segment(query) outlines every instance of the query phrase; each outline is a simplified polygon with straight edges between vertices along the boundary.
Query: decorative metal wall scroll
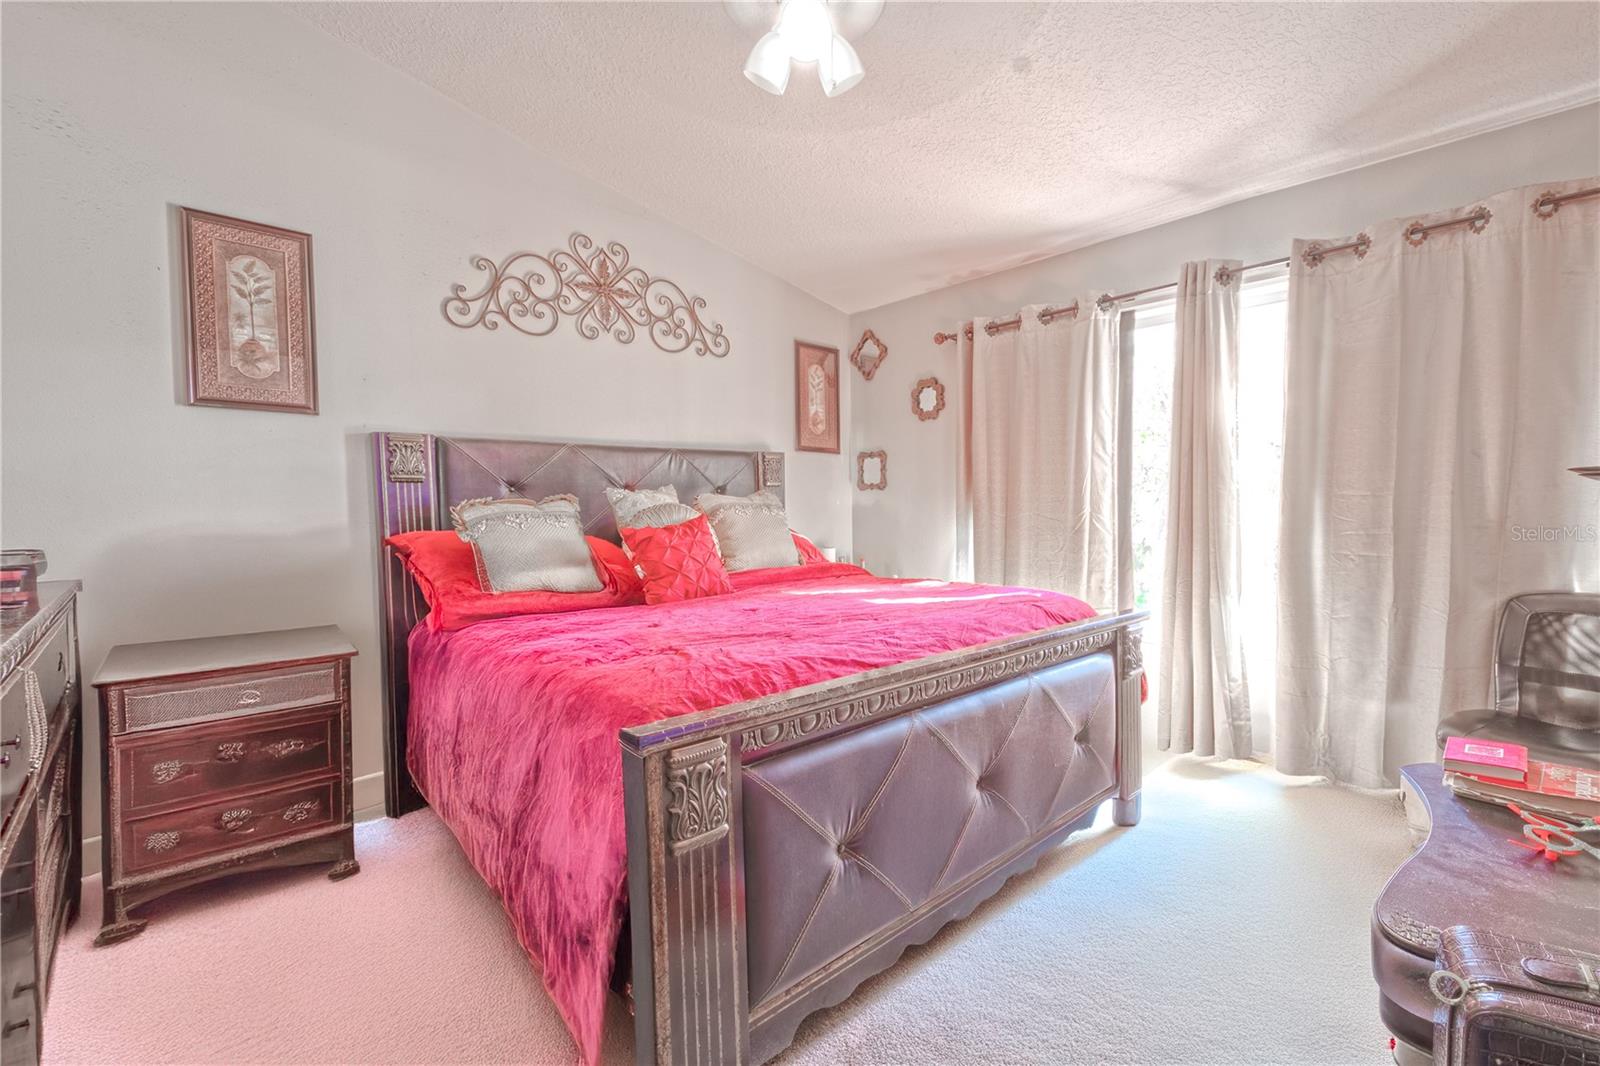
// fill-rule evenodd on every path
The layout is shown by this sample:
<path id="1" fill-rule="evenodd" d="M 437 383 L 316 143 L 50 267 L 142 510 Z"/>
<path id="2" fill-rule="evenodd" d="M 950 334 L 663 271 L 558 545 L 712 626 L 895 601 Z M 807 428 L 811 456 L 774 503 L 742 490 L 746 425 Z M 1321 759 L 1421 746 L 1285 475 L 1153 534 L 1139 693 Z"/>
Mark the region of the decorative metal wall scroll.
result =
<path id="1" fill-rule="evenodd" d="M 911 405 L 913 412 L 919 420 L 927 421 L 937 419 L 945 406 L 945 386 L 934 377 L 920 379 L 913 388 L 911 395 Z"/>
<path id="2" fill-rule="evenodd" d="M 884 450 L 857 453 L 857 489 L 862 491 L 887 489 L 887 456 Z"/>
<path id="3" fill-rule="evenodd" d="M 871 381 L 878 368 L 888 355 L 888 348 L 876 336 L 871 329 L 865 331 L 850 356 L 850 361 L 861 373 L 866 380 Z"/>
<path id="4" fill-rule="evenodd" d="M 693 349 L 696 354 L 725 357 L 731 348 L 720 324 L 703 320 L 704 298 L 688 295 L 675 283 L 630 265 L 627 248 L 615 241 L 599 246 L 583 233 L 573 233 L 567 249 L 558 249 L 547 255 L 518 251 L 498 264 L 484 256 L 474 256 L 473 267 L 490 275 L 481 289 L 468 294 L 466 284 L 456 283 L 441 308 L 446 320 L 459 328 L 496 330 L 503 324 L 532 337 L 553 333 L 563 316 L 571 316 L 578 333 L 590 341 L 607 333 L 620 343 L 629 343 L 643 329 L 658 348 L 672 353 Z"/>

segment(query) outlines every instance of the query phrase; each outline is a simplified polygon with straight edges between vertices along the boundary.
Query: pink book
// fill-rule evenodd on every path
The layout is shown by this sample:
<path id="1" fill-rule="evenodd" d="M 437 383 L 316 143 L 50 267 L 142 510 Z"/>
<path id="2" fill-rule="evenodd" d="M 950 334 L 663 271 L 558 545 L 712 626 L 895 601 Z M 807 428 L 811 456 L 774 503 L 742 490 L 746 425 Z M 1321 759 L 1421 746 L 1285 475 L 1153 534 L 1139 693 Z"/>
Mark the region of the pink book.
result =
<path id="1" fill-rule="evenodd" d="M 1446 741 L 1443 763 L 1445 770 L 1476 776 L 1480 778 L 1520 783 L 1526 782 L 1528 766 L 1528 752 L 1524 746 L 1501 741 L 1453 736 Z"/>

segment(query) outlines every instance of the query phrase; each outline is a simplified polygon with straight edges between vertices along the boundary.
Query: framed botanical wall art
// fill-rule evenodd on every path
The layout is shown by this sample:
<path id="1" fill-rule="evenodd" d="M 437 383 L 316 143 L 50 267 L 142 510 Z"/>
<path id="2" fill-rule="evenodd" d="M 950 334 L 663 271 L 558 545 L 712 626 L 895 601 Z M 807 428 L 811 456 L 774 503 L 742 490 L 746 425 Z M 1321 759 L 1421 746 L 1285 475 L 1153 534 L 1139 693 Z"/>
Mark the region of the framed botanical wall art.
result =
<path id="1" fill-rule="evenodd" d="M 317 410 L 311 247 L 309 234 L 229 217 L 180 208 L 185 273 L 188 403 L 316 414 Z"/>
<path id="2" fill-rule="evenodd" d="M 802 341 L 795 341 L 797 450 L 839 454 L 840 448 L 839 404 L 839 349 Z"/>

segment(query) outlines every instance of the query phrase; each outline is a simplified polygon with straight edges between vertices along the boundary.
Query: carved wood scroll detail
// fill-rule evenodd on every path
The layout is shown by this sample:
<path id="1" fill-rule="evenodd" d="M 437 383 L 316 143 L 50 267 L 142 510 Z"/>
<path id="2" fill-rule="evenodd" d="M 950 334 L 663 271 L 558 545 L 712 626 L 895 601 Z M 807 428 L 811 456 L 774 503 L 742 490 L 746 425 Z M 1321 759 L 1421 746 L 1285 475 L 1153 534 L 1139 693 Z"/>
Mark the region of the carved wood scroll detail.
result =
<path id="1" fill-rule="evenodd" d="M 1123 665 L 1123 678 L 1131 678 L 1143 670 L 1142 654 L 1142 633 L 1136 628 L 1129 628 L 1125 634 Z"/>
<path id="2" fill-rule="evenodd" d="M 759 480 L 761 488 L 775 488 L 784 486 L 785 455 L 780 452 L 762 452 L 759 456 Z"/>
<path id="3" fill-rule="evenodd" d="M 469 294 L 466 284 L 454 284 L 441 309 L 447 321 L 459 328 L 497 330 L 504 324 L 528 336 L 541 337 L 553 333 L 563 316 L 571 317 L 580 336 L 592 340 L 606 333 L 620 343 L 630 343 L 642 329 L 660 350 L 676 353 L 693 348 L 696 354 L 726 357 L 731 345 L 720 324 L 701 320 L 705 299 L 688 295 L 675 283 L 630 265 L 628 250 L 616 240 L 600 246 L 583 233 L 573 233 L 567 249 L 557 249 L 546 255 L 529 252 L 515 252 L 498 264 L 484 256 L 472 257 L 473 267 L 489 275 L 482 288 Z"/>
<path id="4" fill-rule="evenodd" d="M 176 847 L 182 835 L 177 831 L 165 830 L 153 832 L 146 836 L 144 843 L 146 850 L 154 852 L 164 852 Z"/>
<path id="5" fill-rule="evenodd" d="M 675 855 L 716 841 L 728 832 L 730 812 L 728 750 L 727 741 L 716 739 L 671 752 L 667 757 L 666 782 L 670 798 L 667 809 L 669 847 Z"/>
<path id="6" fill-rule="evenodd" d="M 820 730 L 825 730 L 949 698 L 1062 662 L 1111 645 L 1115 638 L 1114 631 L 1094 633 L 926 678 L 917 679 L 895 687 L 864 694 L 834 706 L 808 710 L 743 731 L 741 739 L 742 749 L 747 753 L 782 742 L 800 740 Z"/>
<path id="7" fill-rule="evenodd" d="M 425 439 L 421 436 L 405 436 L 392 434 L 387 437 L 386 471 L 389 482 L 421 482 L 425 480 L 426 470 Z"/>

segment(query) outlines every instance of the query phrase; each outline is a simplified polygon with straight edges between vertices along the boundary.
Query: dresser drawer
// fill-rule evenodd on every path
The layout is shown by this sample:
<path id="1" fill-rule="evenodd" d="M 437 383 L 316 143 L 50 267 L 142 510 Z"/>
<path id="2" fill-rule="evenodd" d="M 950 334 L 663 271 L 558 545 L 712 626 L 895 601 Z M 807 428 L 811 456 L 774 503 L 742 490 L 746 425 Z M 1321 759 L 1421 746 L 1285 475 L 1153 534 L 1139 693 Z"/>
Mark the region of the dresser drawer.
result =
<path id="1" fill-rule="evenodd" d="M 133 813 L 216 793 L 246 790 L 305 775 L 342 772 L 344 761 L 341 706 L 334 706 L 309 712 L 293 711 L 119 738 L 113 741 L 117 764 L 117 784 L 125 813 Z"/>
<path id="2" fill-rule="evenodd" d="M 337 778 L 209 802 L 197 807 L 124 821 L 120 839 L 119 876 L 135 875 L 143 871 L 174 866 L 209 855 L 252 848 L 272 840 L 344 822 L 343 781 Z"/>
<path id="3" fill-rule="evenodd" d="M 340 701 L 340 662 L 327 662 L 310 665 L 227 675 L 200 680 L 139 685 L 123 691 L 112 728 L 117 732 L 138 732 L 244 714 L 253 714 Z"/>
<path id="4" fill-rule="evenodd" d="M 6 679 L 0 691 L 0 755 L 6 760 L 0 767 L 0 821 L 30 773 L 37 769 L 46 754 L 49 743 L 49 724 L 67 689 L 75 663 L 68 617 L 62 616 L 40 643 Z"/>

